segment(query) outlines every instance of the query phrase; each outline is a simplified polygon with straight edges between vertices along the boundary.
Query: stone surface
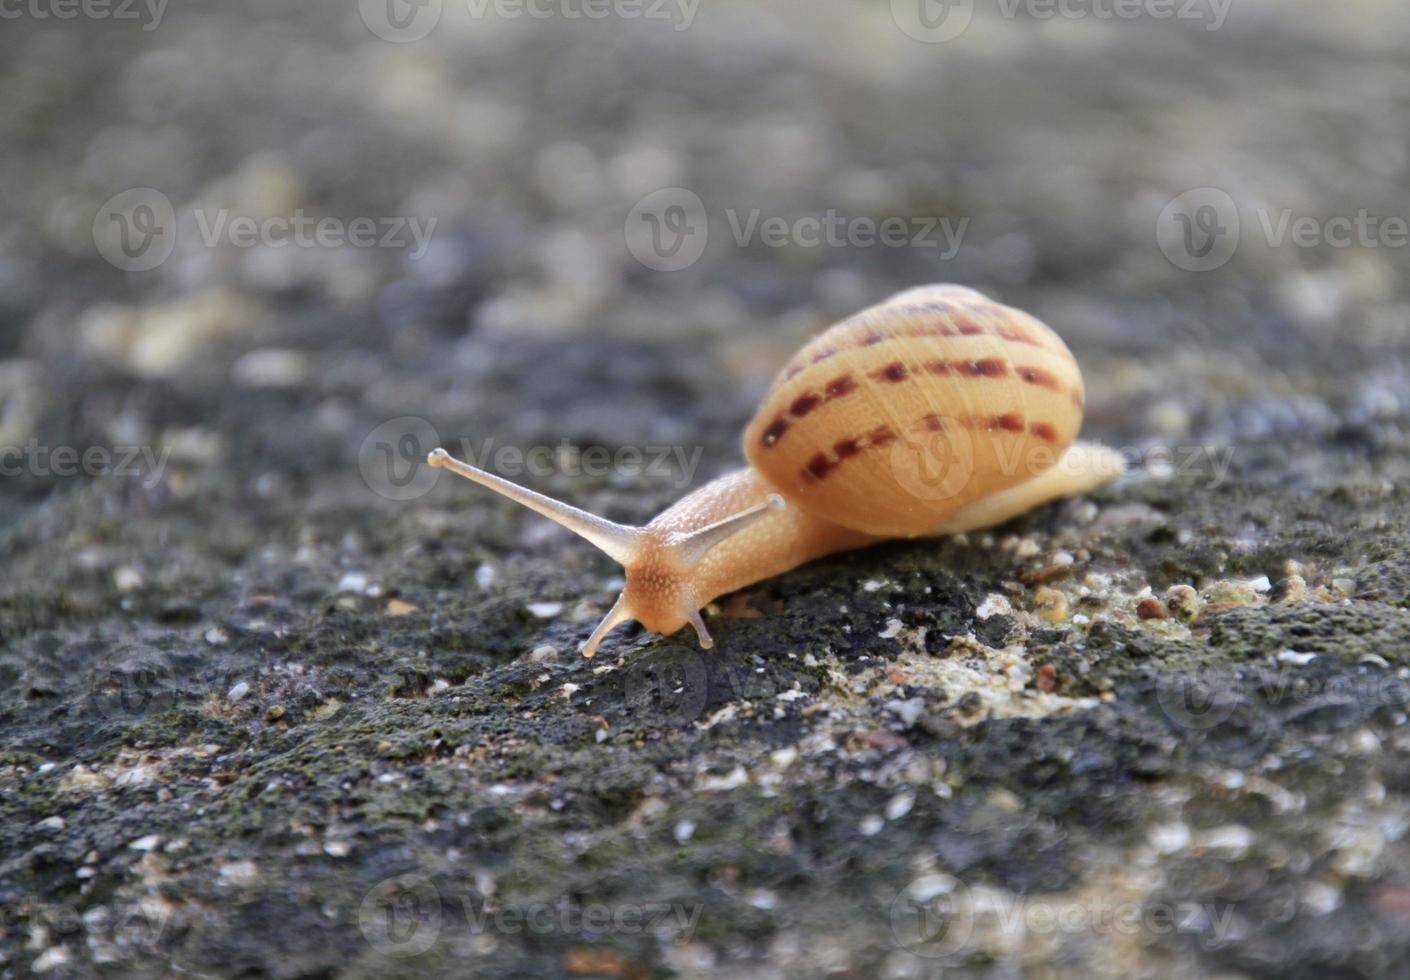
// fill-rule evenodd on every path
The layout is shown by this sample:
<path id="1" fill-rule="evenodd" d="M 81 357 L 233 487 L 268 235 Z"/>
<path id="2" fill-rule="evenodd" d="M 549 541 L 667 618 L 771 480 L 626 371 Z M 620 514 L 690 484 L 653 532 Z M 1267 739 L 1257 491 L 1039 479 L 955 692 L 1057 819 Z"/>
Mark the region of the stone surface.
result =
<path id="1" fill-rule="evenodd" d="M 151 31 L 128 19 L 8 20 L 0 44 L 0 443 L 16 466 L 0 483 L 6 557 L 0 575 L 0 973 L 7 975 L 467 976 L 1254 977 L 1396 976 L 1410 956 L 1410 610 L 1406 248 L 1274 243 L 1278 215 L 1406 217 L 1405 18 L 1396 4 L 1236 3 L 1221 22 L 980 13 L 959 39 L 927 44 L 906 35 L 888 4 L 811 0 L 806 17 L 791 6 L 710 1 L 685 20 L 475 16 L 451 3 L 424 39 L 384 41 L 349 4 L 249 2 L 168 9 Z M 573 654 L 621 587 L 620 569 L 575 538 L 416 461 L 436 441 L 616 521 L 638 522 L 739 461 L 738 435 L 775 367 L 825 323 L 907 286 L 941 279 L 971 284 L 1043 318 L 1068 339 L 1087 377 L 1087 434 L 1128 452 L 1132 473 L 1096 493 L 957 540 L 890 544 L 813 563 L 713 605 L 714 650 L 624 627 L 590 663 Z M 734 241 L 755 208 L 761 217 L 928 218 L 964 234 L 958 248 L 811 245 Z M 207 241 L 216 218 L 291 216 L 437 220 L 428 242 L 366 247 Z M 1202 186 L 1226 190 L 1241 213 L 1240 247 L 1220 269 L 1191 273 L 1163 255 L 1156 234 L 1165 203 Z M 171 257 L 149 271 L 120 271 L 94 249 L 94 215 L 130 187 L 160 190 L 178 215 Z M 709 245 L 687 269 L 662 272 L 629 250 L 632 206 L 670 186 L 691 190 L 709 212 Z M 514 474 L 516 452 L 552 465 Z"/>

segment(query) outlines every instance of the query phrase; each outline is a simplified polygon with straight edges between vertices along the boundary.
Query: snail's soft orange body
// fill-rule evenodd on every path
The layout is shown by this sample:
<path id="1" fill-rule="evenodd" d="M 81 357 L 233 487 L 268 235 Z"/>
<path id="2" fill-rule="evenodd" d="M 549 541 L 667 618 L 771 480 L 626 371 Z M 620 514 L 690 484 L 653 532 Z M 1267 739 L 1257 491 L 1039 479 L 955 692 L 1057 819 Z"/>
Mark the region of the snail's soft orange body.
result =
<path id="1" fill-rule="evenodd" d="M 715 597 L 788 570 L 814 558 L 892 538 L 951 534 L 997 524 L 1046 501 L 1090 490 L 1123 472 L 1121 456 L 1099 446 L 1074 442 L 1082 420 L 1084 392 L 1079 368 L 1060 338 L 1038 320 L 963 287 L 938 284 L 905 291 L 830 328 L 809 343 L 784 367 L 743 435 L 748 468 L 731 472 L 692 492 L 640 529 L 614 524 L 464 464 L 438 449 L 428 459 L 522 503 L 592 541 L 626 568 L 625 590 L 583 647 L 588 657 L 615 625 L 633 618 L 655 632 L 671 633 L 690 622 L 707 648 L 712 642 L 698 611 Z"/>

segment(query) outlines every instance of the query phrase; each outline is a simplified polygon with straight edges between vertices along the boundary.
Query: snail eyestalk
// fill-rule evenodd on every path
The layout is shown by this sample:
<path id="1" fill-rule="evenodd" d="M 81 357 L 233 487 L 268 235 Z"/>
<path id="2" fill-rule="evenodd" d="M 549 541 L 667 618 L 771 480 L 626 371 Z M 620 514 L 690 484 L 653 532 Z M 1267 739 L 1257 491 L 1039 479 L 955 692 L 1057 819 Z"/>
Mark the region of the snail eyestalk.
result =
<path id="1" fill-rule="evenodd" d="M 695 566 L 710 549 L 774 510 L 780 510 L 785 504 L 780 494 L 772 493 L 763 501 L 735 514 L 702 528 L 693 531 L 676 538 L 671 544 L 679 560 L 687 566 Z"/>
<path id="2" fill-rule="evenodd" d="M 589 541 L 610 557 L 624 565 L 628 563 L 640 544 L 642 536 L 640 529 L 618 524 L 518 485 L 454 458 L 444 448 L 437 448 L 427 456 L 428 465 L 449 470 L 535 511 Z"/>

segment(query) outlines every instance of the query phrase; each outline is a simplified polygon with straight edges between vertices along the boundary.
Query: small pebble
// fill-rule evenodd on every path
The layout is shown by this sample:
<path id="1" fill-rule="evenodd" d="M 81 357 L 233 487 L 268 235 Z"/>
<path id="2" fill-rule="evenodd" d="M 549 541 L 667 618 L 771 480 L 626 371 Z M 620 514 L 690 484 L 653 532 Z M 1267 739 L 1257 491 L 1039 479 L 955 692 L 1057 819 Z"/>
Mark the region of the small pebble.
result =
<path id="1" fill-rule="evenodd" d="M 120 592 L 126 593 L 141 588 L 144 583 L 143 577 L 139 571 L 131 566 L 123 565 L 113 571 L 113 582 L 116 589 Z"/>
<path id="2" fill-rule="evenodd" d="M 960 697 L 956 705 L 959 712 L 966 716 L 972 716 L 980 712 L 983 708 L 984 704 L 982 695 L 975 691 L 969 691 Z"/>
<path id="3" fill-rule="evenodd" d="M 1190 828 L 1185 823 L 1173 823 L 1154 826 L 1149 832 L 1148 838 L 1152 846 L 1161 854 L 1172 854 L 1185 849 L 1191 843 L 1191 835 Z"/>
<path id="4" fill-rule="evenodd" d="M 563 602 L 536 602 L 527 604 L 526 609 L 535 617 L 541 619 L 550 619 L 556 617 L 562 612 L 563 606 Z"/>
<path id="5" fill-rule="evenodd" d="M 31 966 L 32 971 L 37 974 L 46 973 L 52 970 L 67 966 L 70 961 L 70 956 L 66 948 L 60 944 L 51 947 L 34 960 Z"/>
<path id="6" fill-rule="evenodd" d="M 487 563 L 482 563 L 477 568 L 474 576 L 476 584 L 482 591 L 486 591 L 490 589 L 494 583 L 496 578 L 496 573 L 493 567 Z"/>
<path id="7" fill-rule="evenodd" d="M 218 877 L 226 883 L 238 886 L 253 884 L 257 878 L 257 870 L 253 861 L 247 860 L 240 860 L 221 864 L 218 869 Z"/>
<path id="8" fill-rule="evenodd" d="M 66 824 L 65 820 L 59 816 L 51 816 L 40 821 L 35 825 L 37 830 L 44 832 L 56 832 L 61 831 L 65 828 Z"/>
<path id="9" fill-rule="evenodd" d="M 241 681 L 232 686 L 227 693 L 227 699 L 235 703 L 245 697 L 250 692 L 250 686 L 246 681 Z"/>
<path id="10" fill-rule="evenodd" d="M 414 604 L 401 599 L 391 599 L 388 603 L 386 609 L 389 616 L 397 617 L 409 615 L 418 611 L 418 607 Z"/>
<path id="11" fill-rule="evenodd" d="M 679 843 L 684 843 L 688 841 L 693 837 L 696 827 L 694 822 L 687 819 L 683 819 L 676 823 L 673 832 L 675 840 Z"/>
<path id="12" fill-rule="evenodd" d="M 1061 592 L 1053 588 L 1045 587 L 1037 590 L 1033 597 L 1033 605 L 1035 614 L 1041 619 L 1050 623 L 1064 622 L 1069 617 L 1069 605 L 1066 596 Z"/>
<path id="13" fill-rule="evenodd" d="M 1154 597 L 1148 597 L 1141 600 L 1137 607 L 1137 616 L 1143 620 L 1160 620 L 1167 619 L 1169 614 L 1164 604 L 1158 599 Z"/>
<path id="14" fill-rule="evenodd" d="M 541 662 L 553 660 L 558 656 L 559 652 L 557 647 L 549 644 L 545 644 L 534 647 L 530 654 L 530 660 L 533 662 Z"/>
<path id="15" fill-rule="evenodd" d="M 204 639 L 209 645 L 216 646 L 221 646 L 226 644 L 229 640 L 229 635 L 224 628 L 216 626 L 208 629 L 204 635 Z"/>
<path id="16" fill-rule="evenodd" d="M 148 852 L 155 850 L 160 844 L 161 839 L 159 835 L 152 834 L 144 836 L 133 841 L 128 846 L 130 849 Z"/>
<path id="17" fill-rule="evenodd" d="M 1289 603 L 1306 601 L 1309 597 L 1309 591 L 1306 581 L 1301 575 L 1293 574 L 1279 581 L 1273 596 L 1278 603 Z"/>
<path id="18" fill-rule="evenodd" d="M 894 700 L 886 703 L 885 707 L 899 718 L 907 728 L 914 725 L 924 712 L 925 705 L 923 700 L 918 697 L 906 700 Z"/>
<path id="19" fill-rule="evenodd" d="M 1165 594 L 1165 603 L 1169 612 L 1182 622 L 1192 622 L 1197 618 L 1202 604 L 1197 591 L 1191 586 L 1184 584 L 1172 586 Z"/>
<path id="20" fill-rule="evenodd" d="M 1310 882 L 1303 885 L 1301 892 L 1301 902 L 1312 914 L 1320 916 L 1329 914 L 1341 906 L 1341 893 L 1334 888 L 1322 882 Z"/>
<path id="21" fill-rule="evenodd" d="M 1054 664 L 1049 663 L 1041 666 L 1038 671 L 1035 680 L 1035 687 L 1043 693 L 1052 693 L 1057 687 L 1057 670 Z"/>
<path id="22" fill-rule="evenodd" d="M 1256 840 L 1254 832 L 1247 827 L 1240 825 L 1226 825 L 1201 834 L 1199 844 L 1225 859 L 1238 860 L 1245 856 Z"/>
<path id="23" fill-rule="evenodd" d="M 1051 564 L 1035 569 L 1027 570 L 1019 574 L 1019 578 L 1022 583 L 1028 585 L 1040 585 L 1050 582 L 1070 577 L 1072 573 L 1072 564 Z"/>
<path id="24" fill-rule="evenodd" d="M 889 801 L 886 808 L 886 819 L 893 821 L 902 818 L 912 810 L 916 798 L 914 793 L 907 791 L 898 794 Z"/>
<path id="25" fill-rule="evenodd" d="M 337 591 L 343 593 L 361 593 L 366 589 L 367 583 L 366 574 L 359 572 L 347 572 L 340 579 L 337 586 Z"/>
<path id="26" fill-rule="evenodd" d="M 880 832 L 884 827 L 885 821 L 881 816 L 875 815 L 869 815 L 862 820 L 859 826 L 859 830 L 862 835 L 868 837 L 874 836 Z"/>
<path id="27" fill-rule="evenodd" d="M 303 352 L 281 348 L 264 348 L 251 351 L 238 359 L 231 367 L 231 378 L 236 385 L 249 388 L 296 388 L 304 384 L 308 371 L 307 357 Z"/>
<path id="28" fill-rule="evenodd" d="M 1229 608 L 1236 606 L 1251 605 L 1258 602 L 1259 595 L 1248 582 L 1233 580 L 1222 580 L 1215 583 L 1208 589 L 1206 598 L 1209 603 L 1231 604 Z"/>
<path id="29" fill-rule="evenodd" d="M 982 604 L 976 609 L 975 614 L 978 619 L 985 620 L 997 615 L 1010 615 L 1013 611 L 1009 600 L 1004 596 L 997 593 L 990 593 Z"/>
<path id="30" fill-rule="evenodd" d="M 797 748 L 791 746 L 783 749 L 776 750 L 769 755 L 774 768 L 785 769 L 791 766 L 798 759 L 798 752 Z"/>

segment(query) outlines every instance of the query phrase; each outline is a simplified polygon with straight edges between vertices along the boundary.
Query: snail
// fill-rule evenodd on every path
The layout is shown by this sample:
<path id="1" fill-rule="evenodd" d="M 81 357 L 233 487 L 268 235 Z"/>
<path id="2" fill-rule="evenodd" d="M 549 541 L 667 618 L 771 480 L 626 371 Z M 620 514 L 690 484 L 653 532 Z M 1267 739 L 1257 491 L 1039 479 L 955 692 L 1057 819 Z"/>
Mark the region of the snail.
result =
<path id="1" fill-rule="evenodd" d="M 641 528 L 617 524 L 454 459 L 442 448 L 429 453 L 428 465 L 450 470 L 540 513 L 592 543 L 626 568 L 624 590 L 581 648 L 590 658 L 612 628 L 631 619 L 662 635 L 692 625 L 703 648 L 714 646 L 700 610 L 715 598 L 784 572 L 813 559 L 895 538 L 951 535 L 999 524 L 1047 501 L 1089 491 L 1124 471 L 1122 456 L 1099 445 L 1074 441 L 1083 418 L 1084 390 L 1078 365 L 1060 337 L 1036 319 L 965 286 L 933 285 L 909 289 L 841 321 L 807 343 L 780 371 L 742 437 L 748 467 L 725 474 L 684 497 Z"/>

